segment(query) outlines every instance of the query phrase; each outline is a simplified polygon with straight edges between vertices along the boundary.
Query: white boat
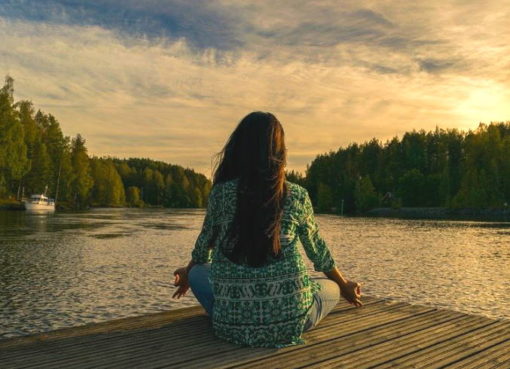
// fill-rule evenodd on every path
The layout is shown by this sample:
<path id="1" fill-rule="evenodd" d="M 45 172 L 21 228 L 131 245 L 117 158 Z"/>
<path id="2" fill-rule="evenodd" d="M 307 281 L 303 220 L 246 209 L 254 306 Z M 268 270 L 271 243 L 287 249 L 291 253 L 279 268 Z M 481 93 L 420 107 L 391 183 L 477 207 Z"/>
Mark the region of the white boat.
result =
<path id="1" fill-rule="evenodd" d="M 49 198 L 43 194 L 36 194 L 31 196 L 29 200 L 25 200 L 24 203 L 25 209 L 30 212 L 55 212 L 55 203 L 54 199 Z"/>

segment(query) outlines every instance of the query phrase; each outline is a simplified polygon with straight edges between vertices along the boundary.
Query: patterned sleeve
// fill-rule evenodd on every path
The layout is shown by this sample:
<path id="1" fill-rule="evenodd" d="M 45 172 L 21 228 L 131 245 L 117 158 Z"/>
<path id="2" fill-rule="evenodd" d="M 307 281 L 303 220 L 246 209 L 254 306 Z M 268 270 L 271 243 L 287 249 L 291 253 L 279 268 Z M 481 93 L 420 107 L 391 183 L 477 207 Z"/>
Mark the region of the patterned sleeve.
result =
<path id="1" fill-rule="evenodd" d="M 207 208 L 204 220 L 201 231 L 196 241 L 194 248 L 192 252 L 192 260 L 197 264 L 202 264 L 211 262 L 212 253 L 213 247 L 211 247 L 211 243 L 213 240 L 213 236 L 215 207 L 217 202 L 215 198 L 217 195 L 214 186 L 209 195 Z"/>
<path id="2" fill-rule="evenodd" d="M 303 214 L 298 230 L 298 234 L 307 256 L 313 263 L 315 271 L 322 272 L 326 272 L 330 271 L 335 267 L 335 263 L 325 242 L 319 234 L 319 229 L 314 217 L 313 208 L 308 192 L 304 189 Z"/>

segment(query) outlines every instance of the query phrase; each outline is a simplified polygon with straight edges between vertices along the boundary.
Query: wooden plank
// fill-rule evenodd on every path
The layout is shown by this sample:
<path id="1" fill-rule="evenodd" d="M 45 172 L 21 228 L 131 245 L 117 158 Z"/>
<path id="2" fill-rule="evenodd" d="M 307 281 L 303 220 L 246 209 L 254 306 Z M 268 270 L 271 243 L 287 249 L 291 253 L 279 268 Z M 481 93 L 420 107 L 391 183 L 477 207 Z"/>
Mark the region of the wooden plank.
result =
<path id="1" fill-rule="evenodd" d="M 507 360 L 496 365 L 491 369 L 506 369 L 510 368 L 510 359 Z"/>
<path id="2" fill-rule="evenodd" d="M 391 363 L 380 366 L 380 368 L 390 368 L 397 364 L 404 366 L 411 367 L 419 365 L 422 368 L 436 368 L 443 367 L 454 362 L 473 355 L 486 349 L 510 339 L 510 323 L 504 322 L 500 322 L 496 325 L 491 327 L 491 330 L 470 332 L 449 340 L 412 353 L 396 360 L 392 360 Z"/>
<path id="3" fill-rule="evenodd" d="M 284 360 L 299 355 L 301 351 L 306 349 L 310 346 L 334 339 L 345 341 L 351 340 L 350 335 L 372 329 L 376 329 L 372 323 L 366 326 L 352 327 L 353 329 L 333 328 L 328 336 L 324 336 L 315 331 L 311 331 L 305 334 L 306 339 L 308 343 L 306 346 L 294 346 L 279 350 L 277 355 L 284 355 L 288 356 Z M 251 350 L 247 348 L 234 352 L 233 355 L 229 353 L 224 353 L 209 355 L 196 359 L 190 363 L 183 363 L 181 367 L 229 367 L 233 362 L 233 356 L 238 356 L 237 364 L 244 363 L 247 365 L 254 359 Z M 430 316 L 431 312 L 421 314 L 424 316 L 409 316 L 408 319 L 399 319 L 385 324 L 379 325 L 379 331 L 386 329 L 393 330 L 397 327 L 413 326 L 413 319 L 421 319 L 430 323 L 427 324 L 435 324 L 430 322 Z M 255 353 L 256 360 L 254 365 L 259 365 L 266 364 L 270 367 L 275 363 L 275 356 L 271 356 L 266 359 Z M 360 325 L 361 321 L 353 323 Z M 450 315 L 447 319 L 451 319 Z M 176 367 L 180 367 L 178 364 Z"/>
<path id="4" fill-rule="evenodd" d="M 156 345 L 152 342 L 144 342 L 131 348 L 128 357 L 124 347 L 96 347 L 92 350 L 99 356 L 104 356 L 117 357 L 124 354 L 125 357 L 120 361 L 116 360 L 113 367 L 139 361 L 147 366 L 147 356 L 156 357 L 170 350 L 174 356 L 187 358 L 189 354 L 190 347 L 193 347 L 193 356 L 200 355 L 207 357 L 225 351 L 234 351 L 240 348 L 237 346 L 228 344 L 220 340 L 215 339 L 209 329 L 206 333 L 200 332 L 200 338 L 195 334 L 188 340 L 186 345 L 181 345 L 178 347 L 172 346 L 167 342 L 158 342 Z M 387 306 L 382 306 L 379 308 L 386 309 L 391 305 L 406 310 L 393 312 L 389 310 L 385 310 L 387 314 L 391 314 L 389 319 L 395 319 L 415 314 L 420 311 L 434 309 L 405 304 L 389 303 Z M 344 312 L 343 316 L 335 317 L 336 320 L 343 320 L 350 325 L 355 329 L 359 329 L 359 323 L 351 317 L 361 313 L 362 309 L 352 309 Z M 89 363 L 89 359 L 83 357 L 90 349 L 83 352 L 64 353 L 70 359 L 62 361 L 62 364 L 70 365 L 74 362 L 86 360 Z M 51 364 L 54 358 L 52 356 L 37 360 L 38 364 L 45 363 Z M 332 332 L 337 331 L 339 327 L 335 326 L 330 328 Z M 103 367 L 103 364 L 95 362 L 94 367 Z M 366 324 L 373 324 L 368 320 L 362 320 Z M 382 319 L 378 317 L 374 320 L 380 323 Z M 168 361 L 166 355 L 164 360 Z"/>
<path id="5" fill-rule="evenodd" d="M 149 321 L 153 319 L 153 314 L 147 316 L 148 320 L 147 326 L 142 323 L 140 328 L 139 316 L 135 319 L 131 318 L 125 318 L 109 322 L 106 327 L 101 327 L 104 323 L 96 323 L 99 325 L 98 330 L 105 329 L 105 331 L 97 333 L 100 334 L 108 333 L 108 335 L 102 336 L 94 336 L 86 331 L 85 336 L 76 331 L 80 329 L 90 330 L 88 325 L 77 327 L 73 327 L 69 332 L 67 327 L 61 330 L 29 336 L 5 340 L 4 342 L 0 341 L 0 349 L 13 347 L 18 348 L 22 345 L 40 341 L 45 343 L 61 338 L 67 338 L 65 343 L 58 342 L 59 349 L 69 346 L 76 345 L 84 345 L 87 339 L 96 343 L 103 340 L 111 340 L 117 338 L 124 341 L 125 331 L 140 329 L 141 328 L 150 332 L 152 327 Z M 169 323 L 186 325 L 197 324 L 191 320 L 197 320 L 201 326 L 204 320 L 209 318 L 197 307 L 191 307 L 173 311 L 165 312 L 166 317 L 160 317 Z M 358 310 L 346 302 L 337 305 L 330 315 L 338 314 L 347 310 Z M 380 304 L 384 303 L 391 304 L 395 304 L 384 300 L 367 297 L 366 307 L 375 304 Z M 126 323 L 118 333 L 118 335 L 113 335 L 116 331 L 107 332 L 108 327 L 113 325 L 122 323 Z M 57 333 L 64 335 L 71 332 L 79 334 L 73 334 L 68 337 L 60 337 Z M 69 338 L 78 337 L 87 337 L 86 338 L 74 341 Z M 32 353 L 38 352 L 31 347 Z M 197 310 L 203 314 L 197 316 Z M 171 337 L 175 337 L 179 336 L 174 333 Z M 46 335 L 52 336 L 47 340 Z M 43 346 L 44 351 L 48 346 Z M 187 317 L 192 318 L 183 321 Z M 177 329 L 176 325 L 173 329 Z M 160 316 L 160 313 L 155 314 Z"/>
<path id="6" fill-rule="evenodd" d="M 199 306 L 195 306 L 175 310 L 147 315 L 117 319 L 105 322 L 96 323 L 92 323 L 81 326 L 60 329 L 33 335 L 0 340 L 0 349 L 43 342 L 60 339 L 67 339 L 71 337 L 75 337 L 116 332 L 127 330 L 157 328 L 169 323 L 188 317 L 203 313 L 203 309 Z"/>
<path id="7" fill-rule="evenodd" d="M 402 310 L 399 309 L 408 308 L 412 306 L 404 303 L 387 303 L 383 305 L 372 306 L 349 310 L 349 315 L 347 315 L 347 311 L 340 314 L 333 314 L 329 315 L 316 327 L 313 329 L 324 329 L 332 325 L 337 325 L 341 322 L 346 321 L 350 316 L 350 319 L 374 319 L 376 320 L 380 317 L 385 315 L 390 312 L 394 312 L 398 313 Z M 413 306 L 409 309 L 414 309 L 415 311 L 424 309 L 421 307 Z M 424 308 L 429 310 L 433 308 L 431 308 Z"/>
<path id="8" fill-rule="evenodd" d="M 380 343 L 384 343 L 391 339 L 404 336 L 414 332 L 442 325 L 446 327 L 450 327 L 454 326 L 455 322 L 459 323 L 469 318 L 456 315 L 441 314 L 441 317 L 437 316 L 432 318 L 435 312 L 427 313 L 422 316 L 414 316 L 407 319 L 394 322 L 376 328 L 372 328 L 349 335 L 337 337 L 319 342 L 317 344 L 299 348 L 294 352 L 290 352 L 280 353 L 264 360 L 259 359 L 248 362 L 244 362 L 240 367 L 245 368 L 256 368 L 260 366 L 271 367 L 297 367 L 305 365 L 311 365 L 321 360 L 342 355 L 365 348 L 370 348 Z M 193 361 L 189 368 L 198 367 Z M 221 367 L 234 367 L 229 364 Z M 242 363 L 235 363 L 238 365 Z"/>
<path id="9" fill-rule="evenodd" d="M 363 324 L 369 327 L 373 326 L 374 323 L 379 324 L 384 324 L 385 321 L 400 319 L 416 314 L 416 309 L 422 310 L 427 308 L 408 305 L 405 307 L 412 311 L 405 313 L 401 311 L 398 315 L 394 313 L 385 320 L 378 318 L 372 322 L 365 319 L 358 321 L 346 317 L 345 322 L 341 327 L 341 332 L 344 332 L 350 329 L 352 331 L 356 331 L 363 328 Z M 203 361 L 209 361 L 214 356 L 220 354 L 224 355 L 228 354 L 229 355 L 236 354 L 239 349 L 239 346 L 232 345 L 227 347 L 227 351 L 223 351 L 219 351 L 215 345 L 211 345 L 209 341 L 200 347 L 193 346 L 194 352 L 194 358 L 200 357 L 203 359 L 199 365 L 200 366 L 204 365 Z M 311 332 L 314 332 L 315 338 L 319 340 L 324 337 L 329 338 L 335 333 L 339 331 L 339 326 L 332 326 L 329 330 L 329 332 L 323 333 L 325 332 L 317 329 L 306 334 L 307 340 L 308 342 L 309 340 Z M 192 364 L 186 361 L 181 364 L 188 367 Z M 178 367 L 180 362 L 175 362 L 172 367 Z M 183 357 L 187 355 L 182 352 Z M 294 346 L 294 348 L 299 348 L 299 346 Z M 249 351 L 253 349 L 245 349 Z M 430 311 L 433 308 L 428 308 Z"/>
<path id="10" fill-rule="evenodd" d="M 313 330 L 304 334 L 307 344 L 280 349 L 265 349 L 243 348 L 220 340 L 213 336 L 209 321 L 199 306 L 145 316 L 119 319 L 114 321 L 64 329 L 32 336 L 0 341 L 0 365 L 1 369 L 14 368 L 127 368 L 200 368 L 265 367 L 269 368 L 316 367 L 324 368 L 341 366 L 346 368 L 391 367 L 440 367 L 473 369 L 491 366 L 510 369 L 510 323 L 450 311 L 374 298 L 365 298 L 365 307 L 357 309 L 344 302 L 339 303 L 331 313 Z"/>
<path id="11" fill-rule="evenodd" d="M 167 326 L 154 332 L 159 333 L 158 337 L 154 338 L 147 338 L 148 332 L 138 332 L 132 337 L 127 338 L 125 333 L 121 336 L 117 336 L 109 341 L 108 346 L 104 346 L 101 342 L 88 342 L 81 344 L 78 341 L 73 344 L 75 350 L 67 350 L 63 352 L 63 348 L 60 344 L 60 342 L 56 342 L 54 346 L 46 347 L 41 351 L 37 361 L 37 365 L 42 365 L 48 361 L 53 363 L 54 355 L 58 352 L 61 357 L 64 355 L 70 357 L 72 360 L 80 358 L 80 355 L 87 354 L 87 350 L 91 350 L 98 353 L 106 351 L 111 355 L 130 348 L 135 351 L 141 351 L 141 355 L 144 356 L 144 350 L 163 340 L 170 342 L 174 341 L 173 332 L 166 332 L 166 328 L 174 330 L 173 326 Z M 211 336 L 210 329 L 204 317 L 200 326 L 196 325 L 193 327 L 182 326 L 179 336 L 183 339 L 173 345 L 173 351 L 178 353 L 181 346 L 187 347 L 191 344 L 195 347 L 202 345 L 209 345 Z M 342 315 L 338 315 L 335 319 L 346 320 L 352 314 L 359 314 L 364 309 L 364 313 L 371 313 L 373 308 L 368 307 L 360 309 L 350 308 L 343 311 Z M 375 309 L 388 309 L 401 306 L 403 304 L 395 303 L 387 303 L 383 306 L 375 307 Z M 18 355 L 26 355 L 23 351 Z M 69 364 L 65 359 L 64 363 Z M 31 355 L 36 354 L 32 351 Z M 139 338 L 143 335 L 143 338 Z"/>
<path id="12" fill-rule="evenodd" d="M 328 354 L 335 355 L 341 352 L 349 352 L 363 347 L 367 347 L 386 340 L 387 338 L 381 332 L 391 330 L 392 334 L 398 336 L 410 330 L 422 329 L 433 324 L 438 324 L 438 322 L 431 322 L 428 315 L 423 317 L 412 317 L 404 321 L 400 320 L 377 328 L 371 329 L 369 334 L 365 331 L 355 333 L 351 335 L 343 336 L 319 342 L 315 345 L 300 348 L 294 352 L 284 352 L 269 358 L 262 360 L 250 360 L 250 362 L 243 360 L 241 367 L 254 368 L 259 366 L 276 367 L 299 367 L 304 361 L 308 365 L 316 361 L 315 359 L 310 359 L 310 352 L 317 352 L 317 357 L 322 358 Z M 223 365 L 219 367 L 230 367 L 230 365 Z M 445 317 L 445 320 L 452 319 L 449 317 Z M 190 367 L 199 367 L 199 365 L 194 365 Z"/>
<path id="13" fill-rule="evenodd" d="M 325 360 L 318 365 L 310 367 L 332 368 L 340 365 L 346 368 L 357 368 L 355 369 L 367 368 L 382 364 L 423 348 L 439 343 L 476 330 L 492 329 L 496 323 L 487 319 L 476 317 L 469 317 L 468 323 L 464 322 L 460 324 L 448 324 L 436 326 L 403 336 L 396 339 L 390 339 L 385 342 L 369 348 L 360 350 L 343 356 L 338 356 Z"/>
<path id="14" fill-rule="evenodd" d="M 461 360 L 446 365 L 445 368 L 454 369 L 480 369 L 490 367 L 497 367 L 498 365 L 510 360 L 510 340 L 507 340 L 499 344 L 493 346 L 477 354 L 466 357 Z M 508 368 L 510 368 L 509 364 Z"/>
<path id="15" fill-rule="evenodd" d="M 158 329 L 147 329 L 141 330 L 139 329 L 126 331 L 107 333 L 93 334 L 85 336 L 71 337 L 67 339 L 60 338 L 55 340 L 51 340 L 33 344 L 25 344 L 7 347 L 0 350 L 3 357 L 9 357 L 19 355 L 23 355 L 27 352 L 34 354 L 42 353 L 51 350 L 66 350 L 72 347 L 83 347 L 99 345 L 106 343 L 113 343 L 117 341 L 136 340 L 142 341 L 149 340 L 156 335 L 163 335 L 168 334 L 167 330 L 171 330 L 171 338 L 175 339 L 188 333 L 184 329 L 188 330 L 192 328 L 195 332 L 200 330 L 209 329 L 208 318 L 202 314 L 197 316 L 187 317 L 175 322 L 171 322 Z"/>
<path id="16" fill-rule="evenodd" d="M 75 345 L 68 347 L 62 347 L 59 345 L 60 341 L 51 343 L 42 348 L 39 346 L 37 352 L 32 352 L 28 349 L 16 350 L 10 353 L 9 357 L 14 361 L 17 356 L 23 360 L 29 354 L 37 365 L 41 365 L 48 361 L 53 362 L 57 354 L 62 362 L 68 359 L 78 358 L 84 355 L 88 355 L 92 352 L 123 351 L 129 350 L 131 346 L 150 345 L 155 343 L 159 340 L 168 341 L 168 337 L 172 337 L 172 334 L 176 333 L 175 329 L 161 328 L 163 329 L 146 332 L 142 332 L 130 333 L 129 335 L 117 336 L 113 340 L 100 341 L 96 342 L 88 340 L 81 346 L 78 341 Z M 193 329 L 198 327 L 196 326 L 185 327 L 189 334 L 193 335 Z M 150 337 L 147 333 L 157 334 L 157 337 Z M 208 326 L 207 322 L 204 327 Z"/>
<path id="17" fill-rule="evenodd" d="M 476 335 L 467 339 L 461 341 L 455 348 L 450 350 L 438 360 L 435 361 L 428 366 L 430 367 L 445 366 L 450 363 L 460 360 L 464 358 L 473 356 L 481 353 L 488 348 L 498 345 L 507 341 L 510 336 L 510 327 L 507 325 L 501 328 L 498 332 L 494 332 L 483 336 Z M 501 338 L 505 334 L 506 339 Z"/>
<path id="18" fill-rule="evenodd" d="M 10 362 L 16 362 L 24 367 L 30 367 L 39 368 L 44 366 L 50 368 L 55 366 L 55 362 L 58 361 L 60 367 L 65 367 L 77 365 L 81 362 L 85 362 L 89 361 L 93 362 L 97 361 L 98 357 L 102 357 L 106 360 L 112 359 L 119 355 L 130 355 L 133 349 L 127 346 L 131 342 L 119 340 L 113 343 L 109 342 L 96 346 L 90 346 L 76 349 L 70 352 L 70 350 L 60 350 L 58 346 L 41 354 L 33 355 L 29 352 L 23 355 L 18 355 L 17 358 L 11 359 Z M 156 342 L 152 342 L 141 340 L 133 347 L 142 346 L 137 344 L 140 343 L 147 347 L 157 347 L 160 343 Z M 172 351 L 172 344 L 166 342 L 163 336 L 160 341 L 167 345 L 168 349 Z M 28 356 L 31 360 L 26 360 Z M 170 337 L 171 332 L 168 333 Z"/>

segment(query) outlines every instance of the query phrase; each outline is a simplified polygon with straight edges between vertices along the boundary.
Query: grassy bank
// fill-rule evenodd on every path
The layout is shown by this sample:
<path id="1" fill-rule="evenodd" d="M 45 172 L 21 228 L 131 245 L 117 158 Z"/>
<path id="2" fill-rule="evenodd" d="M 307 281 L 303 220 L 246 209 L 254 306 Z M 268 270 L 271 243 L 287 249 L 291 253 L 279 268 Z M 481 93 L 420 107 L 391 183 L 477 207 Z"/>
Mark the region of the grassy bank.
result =
<path id="1" fill-rule="evenodd" d="M 0 199 L 0 210 L 24 210 L 24 208 L 23 204 L 19 201 L 11 199 Z"/>

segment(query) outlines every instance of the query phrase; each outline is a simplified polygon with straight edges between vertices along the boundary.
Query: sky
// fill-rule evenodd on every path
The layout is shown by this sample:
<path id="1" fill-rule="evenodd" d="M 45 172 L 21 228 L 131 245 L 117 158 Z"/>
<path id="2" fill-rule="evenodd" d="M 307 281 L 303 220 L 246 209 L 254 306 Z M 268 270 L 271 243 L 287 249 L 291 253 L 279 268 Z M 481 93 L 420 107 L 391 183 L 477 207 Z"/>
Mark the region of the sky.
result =
<path id="1" fill-rule="evenodd" d="M 396 0 L 392 1 L 294 0 L 0 0 L 0 72 L 15 79 L 15 99 L 30 99 L 38 109 L 57 117 L 66 135 L 83 134 L 91 155 L 123 157 L 147 157 L 189 167 L 210 176 L 213 156 L 222 148 L 231 132 L 245 115 L 256 110 L 273 112 L 284 127 L 288 152 L 288 169 L 303 171 L 315 156 L 354 142 L 361 143 L 374 137 L 383 141 L 411 130 L 443 128 L 474 129 L 482 122 L 510 121 L 510 0 Z"/>

